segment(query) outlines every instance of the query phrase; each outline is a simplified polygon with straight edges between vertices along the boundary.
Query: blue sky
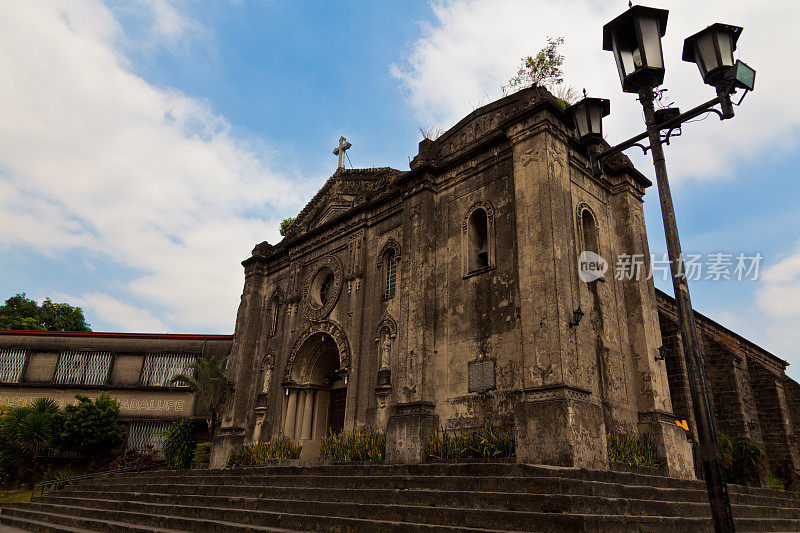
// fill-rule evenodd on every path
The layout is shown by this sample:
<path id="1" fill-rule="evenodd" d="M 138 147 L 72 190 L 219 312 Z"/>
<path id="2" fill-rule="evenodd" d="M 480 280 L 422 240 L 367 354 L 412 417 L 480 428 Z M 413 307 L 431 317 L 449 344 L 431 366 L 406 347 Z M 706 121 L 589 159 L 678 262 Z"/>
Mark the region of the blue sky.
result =
<path id="1" fill-rule="evenodd" d="M 348 153 L 355 167 L 390 166 L 406 170 L 417 148 L 420 127 L 449 126 L 476 107 L 501 96 L 500 85 L 515 72 L 520 57 L 542 48 L 548 35 L 564 35 L 567 83 L 613 101 L 606 130 L 611 143 L 641 131 L 641 113 L 634 96 L 622 94 L 611 57 L 600 48 L 601 26 L 625 7 L 622 2 L 489 0 L 434 2 L 197 2 L 79 0 L 4 4 L 0 9 L 0 68 L 11 83 L 0 86 L 0 294 L 23 292 L 41 301 L 46 296 L 82 305 L 95 331 L 232 332 L 242 282 L 240 262 L 260 240 L 278 241 L 277 222 L 296 213 L 336 167 L 332 149 L 341 134 L 354 144 Z M 800 246 L 797 173 L 800 151 L 796 142 L 800 109 L 783 87 L 796 86 L 798 74 L 784 67 L 790 59 L 781 48 L 800 46 L 793 24 L 800 17 L 800 6 L 790 2 L 773 2 L 768 6 L 674 1 L 661 4 L 671 10 L 665 48 L 668 94 L 683 110 L 713 96 L 692 65 L 680 62 L 682 39 L 727 13 L 726 22 L 745 26 L 738 54 L 758 70 L 756 91 L 746 98 L 735 119 L 722 124 L 714 117 L 688 126 L 666 151 L 683 246 L 686 252 L 761 253 L 764 257 L 759 281 L 692 282 L 694 307 L 800 367 Z M 652 187 L 644 203 L 652 252 L 665 250 L 656 191 Z M 652 165 L 639 154 L 629 153 L 640 169 L 652 178 Z M 670 292 L 669 282 L 657 281 L 659 287 Z"/>

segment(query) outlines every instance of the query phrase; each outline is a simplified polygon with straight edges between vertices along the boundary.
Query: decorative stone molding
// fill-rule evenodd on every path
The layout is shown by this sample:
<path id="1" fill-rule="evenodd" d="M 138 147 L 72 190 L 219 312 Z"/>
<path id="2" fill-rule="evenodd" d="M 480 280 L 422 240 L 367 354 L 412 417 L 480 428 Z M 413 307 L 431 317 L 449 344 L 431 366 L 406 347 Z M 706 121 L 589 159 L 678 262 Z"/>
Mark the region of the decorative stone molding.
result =
<path id="1" fill-rule="evenodd" d="M 392 250 L 394 251 L 394 255 L 397 261 L 400 261 L 401 257 L 401 249 L 400 244 L 393 238 L 391 236 L 381 248 L 376 260 L 378 270 L 382 270 L 385 255 L 387 251 Z"/>
<path id="2" fill-rule="evenodd" d="M 555 399 L 566 399 L 590 402 L 591 391 L 566 385 L 555 385 L 551 386 L 524 389 L 524 401 L 539 401 Z"/>
<path id="3" fill-rule="evenodd" d="M 339 371 L 345 372 L 349 372 L 351 360 L 351 353 L 348 340 L 342 327 L 334 321 L 328 320 L 315 322 L 305 331 L 300 335 L 293 345 L 288 357 L 284 374 L 284 382 L 291 382 L 291 377 L 294 364 L 300 349 L 305 341 L 313 335 L 319 333 L 324 333 L 330 335 L 336 344 L 339 355 Z"/>
<path id="4" fill-rule="evenodd" d="M 378 342 L 380 341 L 380 335 L 383 329 L 388 328 L 391 338 L 395 338 L 397 334 L 397 326 L 396 322 L 390 314 L 386 312 L 381 319 L 376 329 L 376 337 L 375 341 Z"/>
<path id="5" fill-rule="evenodd" d="M 342 265 L 338 258 L 332 255 L 328 255 L 315 263 L 309 270 L 304 282 L 303 295 L 303 310 L 305 315 L 309 320 L 314 321 L 321 320 L 328 315 L 336 304 L 341 292 L 343 281 Z M 328 296 L 327 300 L 324 304 L 318 305 L 312 299 L 316 296 L 311 294 L 312 289 L 316 287 L 315 281 L 318 275 L 327 268 L 333 276 L 333 285 Z"/>

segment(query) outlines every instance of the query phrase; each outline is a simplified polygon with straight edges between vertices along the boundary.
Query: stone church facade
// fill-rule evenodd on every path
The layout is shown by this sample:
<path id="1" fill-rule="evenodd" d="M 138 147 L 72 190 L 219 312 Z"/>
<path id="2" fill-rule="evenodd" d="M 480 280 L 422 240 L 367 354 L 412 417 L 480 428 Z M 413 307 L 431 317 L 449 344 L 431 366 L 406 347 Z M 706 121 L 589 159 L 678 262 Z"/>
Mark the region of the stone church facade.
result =
<path id="1" fill-rule="evenodd" d="M 649 182 L 623 155 L 606 163 L 602 176 L 591 175 L 586 153 L 576 141 L 558 102 L 545 90 L 532 87 L 475 110 L 436 140 L 423 140 L 408 172 L 388 168 L 339 169 L 299 214 L 279 244 L 259 243 L 244 264 L 245 280 L 228 368 L 235 384 L 214 447 L 212 464 L 222 466 L 232 446 L 286 435 L 302 443 L 304 458 L 318 457 L 320 437 L 328 431 L 348 431 L 371 425 L 387 432 L 387 460 L 412 463 L 424 460 L 424 442 L 438 428 L 457 431 L 475 428 L 488 421 L 515 428 L 518 462 L 607 469 L 606 430 L 649 435 L 666 458 L 670 476 L 693 477 L 694 465 L 686 431 L 675 424 L 668 360 L 660 356 L 663 330 L 656 293 L 651 279 L 617 280 L 612 275 L 587 283 L 578 276 L 578 256 L 585 250 L 596 252 L 613 265 L 618 254 L 648 254 L 642 199 Z"/>

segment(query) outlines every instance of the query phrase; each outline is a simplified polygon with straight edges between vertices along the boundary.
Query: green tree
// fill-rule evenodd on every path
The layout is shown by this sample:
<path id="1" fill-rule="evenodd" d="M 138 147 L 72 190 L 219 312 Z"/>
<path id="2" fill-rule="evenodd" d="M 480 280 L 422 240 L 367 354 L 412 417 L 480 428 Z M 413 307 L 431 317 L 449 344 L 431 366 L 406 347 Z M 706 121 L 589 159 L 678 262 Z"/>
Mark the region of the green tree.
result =
<path id="1" fill-rule="evenodd" d="M 295 219 L 295 217 L 290 217 L 281 221 L 280 228 L 279 232 L 281 236 L 285 236 L 286 232 L 288 228 L 293 222 Z"/>
<path id="2" fill-rule="evenodd" d="M 226 366 L 226 361 L 224 357 L 213 356 L 198 359 L 190 365 L 186 373 L 177 374 L 171 378 L 171 383 L 181 383 L 187 385 L 206 408 L 208 425 L 211 438 L 212 440 L 217 428 L 219 410 L 231 385 L 228 378 Z"/>
<path id="3" fill-rule="evenodd" d="M 75 451 L 87 457 L 106 456 L 110 454 L 113 449 L 121 446 L 124 440 L 125 428 L 118 420 L 120 406 L 118 401 L 112 398 L 107 393 L 102 393 L 93 401 L 85 395 L 74 395 L 78 403 L 65 406 L 63 423 L 58 440 L 58 447 L 63 450 Z"/>
<path id="4" fill-rule="evenodd" d="M 66 303 L 54 303 L 47 297 L 40 307 L 35 300 L 27 298 L 25 293 L 20 293 L 7 299 L 4 305 L 0 306 L 0 329 L 16 330 L 91 331 L 84 318 L 83 311 L 80 307 L 74 307 Z"/>
<path id="5" fill-rule="evenodd" d="M 195 451 L 196 443 L 192 421 L 190 418 L 184 418 L 172 424 L 165 434 L 163 452 L 168 468 L 175 470 L 180 470 L 190 468 Z"/>

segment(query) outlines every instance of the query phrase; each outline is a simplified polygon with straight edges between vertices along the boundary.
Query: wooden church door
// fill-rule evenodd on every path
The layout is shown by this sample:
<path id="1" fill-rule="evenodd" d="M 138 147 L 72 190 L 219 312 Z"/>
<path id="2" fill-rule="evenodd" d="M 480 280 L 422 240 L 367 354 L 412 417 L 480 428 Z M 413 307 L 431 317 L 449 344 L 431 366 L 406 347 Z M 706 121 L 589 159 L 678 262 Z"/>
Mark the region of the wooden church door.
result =
<path id="1" fill-rule="evenodd" d="M 340 389 L 335 389 L 330 392 L 330 404 L 329 411 L 328 430 L 334 433 L 341 433 L 344 426 L 345 408 L 346 402 L 347 388 L 338 388 Z"/>

